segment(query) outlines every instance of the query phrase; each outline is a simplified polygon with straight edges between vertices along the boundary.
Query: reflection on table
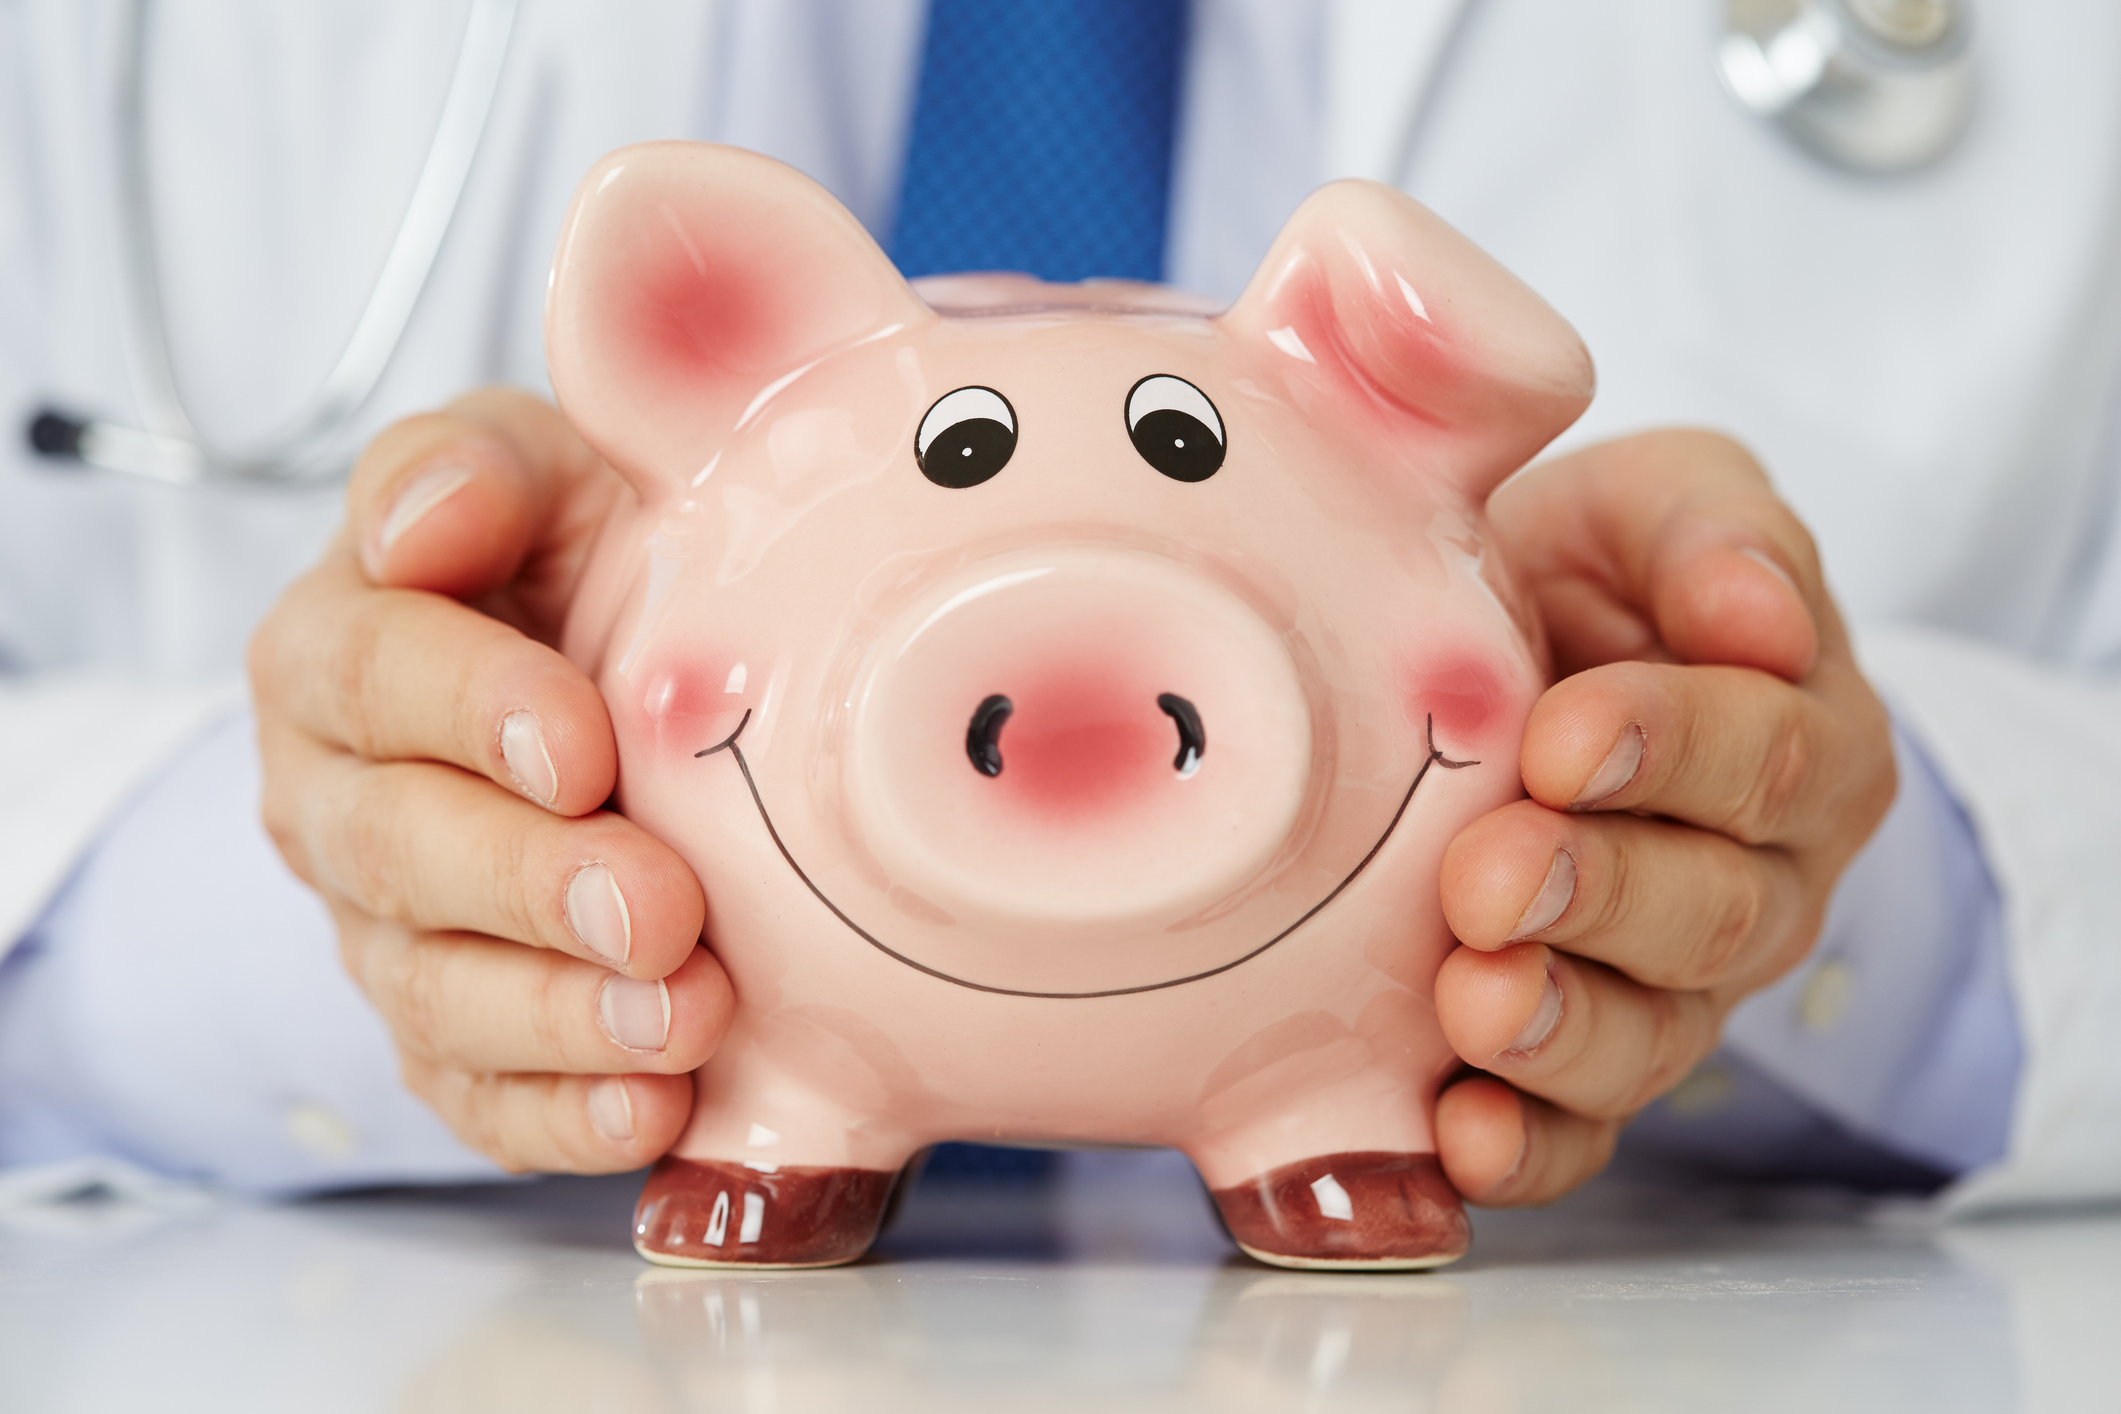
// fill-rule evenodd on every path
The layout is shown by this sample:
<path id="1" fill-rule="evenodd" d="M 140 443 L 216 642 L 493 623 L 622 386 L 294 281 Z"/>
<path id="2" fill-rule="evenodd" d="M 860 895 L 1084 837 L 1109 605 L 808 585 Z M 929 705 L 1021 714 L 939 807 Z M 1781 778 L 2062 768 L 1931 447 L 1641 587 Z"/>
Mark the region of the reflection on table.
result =
<path id="1" fill-rule="evenodd" d="M 581 1410 L 720 1411 L 1083 1409 L 1467 1411 L 1917 1408 L 1927 1411 L 2121 1407 L 2121 1214 L 1943 1228 L 1842 1195 L 1602 1184 L 1545 1212 L 1480 1215 L 1473 1256 L 1439 1274 L 1342 1275 L 1272 1271 L 1235 1255 L 1183 1161 L 1148 1153 L 1073 1155 L 1040 1182 L 963 1176 L 918 1186 L 875 1256 L 851 1268 L 794 1274 L 649 1268 L 626 1246 L 625 1219 L 637 1177 L 164 1212 L 102 1202 L 0 1211 L 0 1410 Z"/>

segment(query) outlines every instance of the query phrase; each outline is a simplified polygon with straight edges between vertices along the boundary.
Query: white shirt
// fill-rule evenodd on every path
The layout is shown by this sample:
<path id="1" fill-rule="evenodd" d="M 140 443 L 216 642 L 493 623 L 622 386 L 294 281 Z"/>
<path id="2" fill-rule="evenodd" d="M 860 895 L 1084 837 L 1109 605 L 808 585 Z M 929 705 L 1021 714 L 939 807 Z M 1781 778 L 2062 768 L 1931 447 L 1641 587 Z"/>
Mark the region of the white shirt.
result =
<path id="1" fill-rule="evenodd" d="M 1324 7 L 1202 0 L 1189 62 L 1173 217 L 1173 278 L 1213 293 L 1234 294 L 1283 217 L 1315 180 L 1347 172 L 1400 181 L 1525 276 L 1579 326 L 1601 363 L 1603 391 L 1574 441 L 1656 422 L 1712 422 L 1749 439 L 1819 535 L 1843 602 L 1874 630 L 1866 657 L 1972 817 L 2002 888 L 2026 1058 L 2011 1156 L 1957 1201 L 2027 1201 L 2121 1187 L 2120 1091 L 2092 1019 L 2121 1001 L 2121 905 L 2093 883 L 2121 840 L 2121 764 L 2104 738 L 2115 691 L 2080 669 L 2107 665 L 2121 640 L 2106 429 L 2117 379 L 2117 96 L 2108 71 L 2121 13 L 2055 0 L 1979 14 L 1984 107 L 1962 149 L 1928 175 L 1877 183 L 1826 170 L 1730 104 L 1707 67 L 1715 6 L 1661 0 L 1585 7 L 1562 0 L 1496 0 L 1473 12 L 1436 87 L 1428 83 L 1458 6 L 1350 0 Z M 263 431 L 314 388 L 365 297 L 455 55 L 456 12 L 407 3 L 363 7 L 359 23 L 229 1 L 176 16 L 152 48 L 158 208 L 180 372 L 200 424 L 229 440 Z M 528 0 L 486 143 L 433 283 L 365 428 L 495 376 L 536 385 L 542 267 L 573 179 L 602 149 L 649 136 L 721 136 L 797 161 L 879 226 L 895 183 L 920 12 L 917 0 L 687 3 L 590 10 Z M 197 679 L 223 667 L 280 580 L 315 552 L 334 509 L 324 498 L 275 506 L 59 476 L 0 454 L 8 596 L 0 605 L 0 649 L 28 668 L 82 661 Z M 111 280 L 108 105 L 94 101 L 110 59 L 112 6 L 45 4 L 0 13 L 28 98 L 0 124 L 37 115 L 38 132 L 0 130 L 0 178 L 37 193 L 0 232 L 31 254 L 0 269 L 0 309 L 34 309 L 48 347 L 0 346 L 0 399 L 51 397 L 124 416 L 130 404 Z M 13 938 L 123 794 L 106 780 L 96 792 L 7 798 L 64 855 L 60 868 L 0 874 L 0 938 Z M 130 683 L 111 697 L 107 775 L 133 781 L 201 719 Z M 1785 1017 L 1792 997 L 1771 993 L 1737 1019 Z M 230 162 L 231 133 L 276 135 Z"/>

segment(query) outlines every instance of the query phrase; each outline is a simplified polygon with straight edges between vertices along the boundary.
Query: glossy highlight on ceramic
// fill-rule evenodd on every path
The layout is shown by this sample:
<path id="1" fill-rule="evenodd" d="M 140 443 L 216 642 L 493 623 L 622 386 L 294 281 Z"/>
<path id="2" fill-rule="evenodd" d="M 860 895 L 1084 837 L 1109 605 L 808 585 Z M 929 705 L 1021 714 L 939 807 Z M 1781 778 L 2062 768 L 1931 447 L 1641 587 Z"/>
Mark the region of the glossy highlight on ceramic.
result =
<path id="1" fill-rule="evenodd" d="M 806 1266 L 852 1260 L 869 1246 L 899 1171 L 937 1141 L 1171 1145 L 1190 1155 L 1246 1252 L 1295 1266 L 1426 1267 L 1464 1250 L 1464 1216 L 1434 1160 L 1433 1096 L 1455 1060 L 1439 1034 L 1429 988 L 1451 942 L 1435 894 L 1442 848 L 1464 823 L 1518 795 L 1515 748 L 1545 672 L 1542 644 L 1483 532 L 1485 496 L 1580 413 L 1592 386 L 1588 358 L 1558 315 L 1416 204 L 1369 183 L 1328 186 L 1299 209 L 1240 302 L 1221 314 L 1163 287 L 974 274 L 907 283 L 831 197 L 788 168 L 730 148 L 662 143 L 614 153 L 584 182 L 556 264 L 547 329 L 553 381 L 564 409 L 635 493 L 611 517 L 570 618 L 564 649 L 601 683 L 620 739 L 620 807 L 687 857 L 710 899 L 706 938 L 736 984 L 737 1020 L 697 1079 L 694 1120 L 642 1194 L 635 1241 L 650 1259 L 683 1265 Z"/>

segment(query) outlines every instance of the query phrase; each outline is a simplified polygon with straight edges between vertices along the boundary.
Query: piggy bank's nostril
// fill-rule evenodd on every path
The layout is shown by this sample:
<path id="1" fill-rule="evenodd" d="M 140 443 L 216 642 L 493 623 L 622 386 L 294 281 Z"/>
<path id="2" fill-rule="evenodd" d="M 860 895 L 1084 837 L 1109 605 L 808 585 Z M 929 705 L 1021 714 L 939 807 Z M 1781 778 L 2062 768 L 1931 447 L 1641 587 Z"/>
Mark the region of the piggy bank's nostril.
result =
<path id="1" fill-rule="evenodd" d="M 1180 746 L 1172 764 L 1182 778 L 1188 778 L 1197 772 L 1205 754 L 1205 732 L 1199 713 L 1190 700 L 1168 691 L 1157 698 L 1158 707 L 1172 718 L 1178 730 Z"/>
<path id="2" fill-rule="evenodd" d="M 972 764 L 982 775 L 992 778 L 1001 775 L 1004 765 L 999 746 L 1000 733 L 1014 711 L 1013 701 L 1004 694 L 993 694 L 984 699 L 971 715 L 966 734 L 966 752 Z M 1168 692 L 1158 695 L 1157 706 L 1172 719 L 1178 730 L 1179 747 L 1172 764 L 1182 779 L 1192 777 L 1199 769 L 1206 751 L 1205 729 L 1196 706 L 1183 696 Z"/>
<path id="3" fill-rule="evenodd" d="M 998 743 L 1000 732 L 1014 710 L 1012 701 L 1006 695 L 994 694 L 983 700 L 972 714 L 966 736 L 966 749 L 971 762 L 980 773 L 989 777 L 998 777 L 1003 768 L 1003 762 Z"/>

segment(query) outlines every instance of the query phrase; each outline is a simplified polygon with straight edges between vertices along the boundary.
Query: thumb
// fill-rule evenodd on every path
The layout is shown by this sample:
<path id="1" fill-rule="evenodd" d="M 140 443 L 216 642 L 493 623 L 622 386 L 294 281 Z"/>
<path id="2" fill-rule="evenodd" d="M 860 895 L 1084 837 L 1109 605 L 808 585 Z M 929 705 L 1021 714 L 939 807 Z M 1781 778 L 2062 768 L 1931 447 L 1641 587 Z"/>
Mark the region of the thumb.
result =
<path id="1" fill-rule="evenodd" d="M 1818 657 L 1820 635 L 1814 602 L 1831 614 L 1824 592 L 1809 596 L 1800 585 L 1799 568 L 1786 563 L 1777 521 L 1791 519 L 1776 502 L 1777 515 L 1750 504 L 1722 502 L 1681 509 L 1668 528 L 1668 542 L 1649 557 L 1644 591 L 1660 637 L 1677 662 L 1754 667 L 1796 683 L 1809 675 Z"/>
<path id="2" fill-rule="evenodd" d="M 562 416 L 545 401 L 515 389 L 488 389 L 465 396 L 442 411 L 408 418 L 383 431 L 361 455 L 347 487 L 348 531 L 367 577 L 375 584 L 432 591 L 466 600 L 510 584 L 538 545 L 567 485 L 593 457 Z"/>
<path id="3" fill-rule="evenodd" d="M 1839 633 L 1810 537 L 1748 452 L 1728 437 L 1678 428 L 1650 432 L 1595 445 L 1528 468 L 1490 498 L 1490 516 L 1513 563 L 1523 569 L 1566 672 L 1626 658 L 1755 667 L 1796 682 L 1811 672 L 1823 634 Z"/>

